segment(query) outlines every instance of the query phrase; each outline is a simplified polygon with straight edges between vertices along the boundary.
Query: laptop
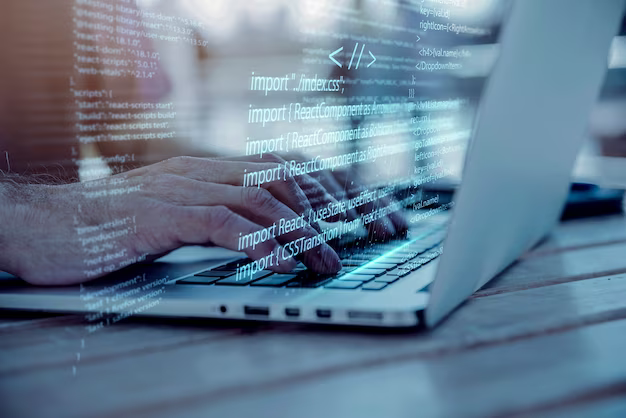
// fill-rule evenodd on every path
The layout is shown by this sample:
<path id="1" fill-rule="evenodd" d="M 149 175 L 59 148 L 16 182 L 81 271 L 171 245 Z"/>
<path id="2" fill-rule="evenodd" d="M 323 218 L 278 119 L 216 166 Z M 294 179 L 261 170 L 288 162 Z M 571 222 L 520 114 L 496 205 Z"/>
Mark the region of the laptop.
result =
<path id="1" fill-rule="evenodd" d="M 313 275 L 302 263 L 289 275 L 262 271 L 241 280 L 236 273 L 250 261 L 240 254 L 217 248 L 184 248 L 150 264 L 138 264 L 85 285 L 59 288 L 30 287 L 11 277 L 0 281 L 0 308 L 52 312 L 85 312 L 89 333 L 133 315 L 206 318 L 398 328 L 436 325 L 471 295 L 543 238 L 558 221 L 568 190 L 572 168 L 584 135 L 588 119 L 607 69 L 607 55 L 625 8 L 625 0 L 520 0 L 513 3 L 500 38 L 500 54 L 483 91 L 464 164 L 462 181 L 452 203 L 416 210 L 415 197 L 403 195 L 409 218 L 416 219 L 408 234 L 380 242 L 355 233 L 335 243 L 344 269 L 334 276 Z M 331 53 L 332 62 L 341 65 Z"/>

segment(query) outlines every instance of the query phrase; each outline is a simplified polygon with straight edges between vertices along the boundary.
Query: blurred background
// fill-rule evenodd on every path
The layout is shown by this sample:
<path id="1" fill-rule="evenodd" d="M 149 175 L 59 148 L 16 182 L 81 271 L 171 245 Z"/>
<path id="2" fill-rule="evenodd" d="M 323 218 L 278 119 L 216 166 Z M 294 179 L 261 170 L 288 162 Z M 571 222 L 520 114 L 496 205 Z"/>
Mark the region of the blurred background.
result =
<path id="1" fill-rule="evenodd" d="M 506 0 L 449 0 L 444 8 L 436 8 L 440 2 L 397 0 L 254 0 L 152 0 L 122 1 L 52 0 L 43 3 L 33 0 L 8 0 L 3 2 L 2 53 L 6 63 L 0 71 L 2 82 L 0 149 L 6 153 L 6 165 L 0 160 L 1 168 L 19 173 L 44 173 L 88 181 L 177 155 L 230 156 L 246 154 L 246 142 L 275 139 L 288 134 L 310 135 L 370 127 L 376 132 L 368 137 L 289 150 L 304 156 L 331 156 L 384 144 L 412 144 L 424 138 L 442 137 L 456 147 L 436 157 L 438 182 L 455 184 L 459 181 L 464 154 L 483 86 L 499 54 L 498 36 L 511 4 Z M 626 156 L 626 24 L 613 42 L 607 66 L 607 75 L 600 99 L 590 118 L 589 137 L 575 171 L 577 179 L 604 184 L 626 185 L 626 177 L 620 181 L 622 156 Z M 77 119 L 76 89 L 100 89 L 119 102 L 162 103 L 171 113 L 163 140 L 86 140 L 80 136 L 102 128 Z M 109 17 L 122 25 L 165 23 L 164 27 L 146 32 L 165 36 L 125 36 L 137 44 L 123 52 L 142 51 L 146 56 L 123 76 L 104 74 L 103 69 L 115 69 L 113 64 L 76 61 L 91 55 L 76 50 L 77 32 L 96 34 L 99 49 L 120 47 L 120 33 L 108 34 L 98 25 Z M 264 125 L 249 122 L 250 108 L 279 108 L 294 102 L 313 106 L 322 102 L 331 105 L 368 103 L 400 105 L 395 111 L 341 118 L 272 122 Z M 434 158 L 419 158 L 407 151 L 354 167 L 374 184 L 412 179 L 418 167 L 429 167 Z M 341 80 L 341 92 L 302 91 L 292 88 L 301 79 Z M 287 91 L 256 91 L 251 88 L 254 76 L 271 78 L 288 77 L 291 84 Z M 457 100 L 457 107 L 434 111 L 423 110 L 418 103 Z M 134 15 L 116 9 L 116 4 L 131 8 L 141 17 L 130 23 L 118 19 Z M 437 62 L 455 64 L 451 69 L 424 70 L 425 65 Z M 443 31 L 432 26 L 454 24 L 463 30 Z M 438 58 L 436 50 L 458 52 L 456 57 Z M 134 70 L 145 72 L 149 68 L 150 77 L 129 74 Z M 99 71 L 96 75 L 81 72 L 86 66 Z M 104 121 L 109 124 L 120 123 L 118 117 Z M 92 25 L 77 26 L 77 19 Z M 328 56 L 341 48 L 334 56 L 339 65 Z M 449 15 L 435 15 L 445 8 Z M 176 42 L 166 37 L 181 36 Z M 159 15 L 176 18 L 165 21 Z"/>

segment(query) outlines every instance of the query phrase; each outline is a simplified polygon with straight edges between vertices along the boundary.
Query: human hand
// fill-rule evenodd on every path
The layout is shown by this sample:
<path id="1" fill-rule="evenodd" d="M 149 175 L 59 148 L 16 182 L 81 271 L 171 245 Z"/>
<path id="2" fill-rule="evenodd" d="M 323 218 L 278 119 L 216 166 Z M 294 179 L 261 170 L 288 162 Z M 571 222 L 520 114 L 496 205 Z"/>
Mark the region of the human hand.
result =
<path id="1" fill-rule="evenodd" d="M 308 199 L 294 178 L 289 177 L 257 187 L 241 187 L 244 173 L 276 168 L 276 164 L 213 160 L 187 157 L 178 157 L 98 181 L 57 186 L 37 185 L 10 186 L 4 206 L 9 222 L 0 239 L 7 246 L 0 256 L 0 269 L 16 274 L 31 283 L 43 285 L 59 285 L 74 284 L 99 277 L 137 261 L 153 259 L 187 244 L 213 244 L 236 250 L 240 247 L 239 236 L 261 231 L 283 219 L 295 219 L 311 209 Z M 279 272 L 289 272 L 297 262 L 285 255 L 281 244 L 305 237 L 315 237 L 318 231 L 306 224 L 298 228 L 243 249 L 247 256 L 256 260 L 270 256 L 277 261 L 267 268 Z M 322 273 L 336 273 L 341 267 L 340 260 L 332 248 L 324 243 L 298 256 L 312 270 Z M 323 196 L 328 195 L 320 185 L 316 194 Z"/>
<path id="2" fill-rule="evenodd" d="M 356 198 L 361 193 L 375 191 L 375 187 L 368 188 L 366 183 L 357 175 L 359 174 L 351 167 L 347 169 L 325 170 L 296 176 L 295 179 L 311 204 L 313 210 L 317 210 L 331 204 Z M 372 238 L 384 239 L 396 235 L 405 233 L 409 228 L 408 222 L 400 212 L 392 211 L 385 216 L 381 216 L 366 226 Z M 352 221 L 379 208 L 389 207 L 394 201 L 393 196 L 384 196 L 347 210 L 339 215 L 330 216 L 323 220 L 331 222 L 338 220 Z M 227 158 L 223 160 L 236 161 L 258 161 L 282 165 L 291 160 L 301 162 L 307 160 L 303 155 L 293 153 L 283 156 L 269 153 L 260 157 L 256 156 Z"/>

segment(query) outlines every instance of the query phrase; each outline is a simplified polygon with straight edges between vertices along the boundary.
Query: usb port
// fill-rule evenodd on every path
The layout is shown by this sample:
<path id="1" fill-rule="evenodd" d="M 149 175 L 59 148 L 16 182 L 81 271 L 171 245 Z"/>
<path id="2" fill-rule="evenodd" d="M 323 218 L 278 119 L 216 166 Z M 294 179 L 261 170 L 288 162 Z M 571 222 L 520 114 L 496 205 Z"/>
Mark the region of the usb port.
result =
<path id="1" fill-rule="evenodd" d="M 265 307 L 244 306 L 244 311 L 245 315 L 256 316 L 269 316 L 270 311 L 269 308 Z"/>
<path id="2" fill-rule="evenodd" d="M 288 317 L 299 317 L 300 315 L 300 310 L 297 308 L 286 308 L 285 311 L 285 315 Z"/>
<path id="3" fill-rule="evenodd" d="M 331 310 L 327 309 L 317 309 L 316 311 L 317 317 L 323 319 L 327 319 L 331 318 L 332 315 Z"/>
<path id="4" fill-rule="evenodd" d="M 347 311 L 348 318 L 361 321 L 374 321 L 378 322 L 383 320 L 383 313 L 381 312 L 354 311 L 353 311 Z"/>

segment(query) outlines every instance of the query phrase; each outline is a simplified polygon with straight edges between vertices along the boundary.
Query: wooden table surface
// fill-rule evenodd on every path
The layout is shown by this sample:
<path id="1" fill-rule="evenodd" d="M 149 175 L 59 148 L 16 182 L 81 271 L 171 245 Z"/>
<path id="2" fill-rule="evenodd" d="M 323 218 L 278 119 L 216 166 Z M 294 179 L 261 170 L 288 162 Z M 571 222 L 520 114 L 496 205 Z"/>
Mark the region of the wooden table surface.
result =
<path id="1" fill-rule="evenodd" d="M 132 416 L 215 417 L 479 417 L 524 416 L 555 417 L 626 417 L 626 217 L 615 216 L 565 222 L 543 243 L 476 294 L 440 326 L 431 331 L 392 333 L 286 325 L 257 325 L 173 320 L 131 319 L 84 338 L 84 316 L 33 317 L 3 312 L 0 321 L 0 417 L 128 417 Z"/>

